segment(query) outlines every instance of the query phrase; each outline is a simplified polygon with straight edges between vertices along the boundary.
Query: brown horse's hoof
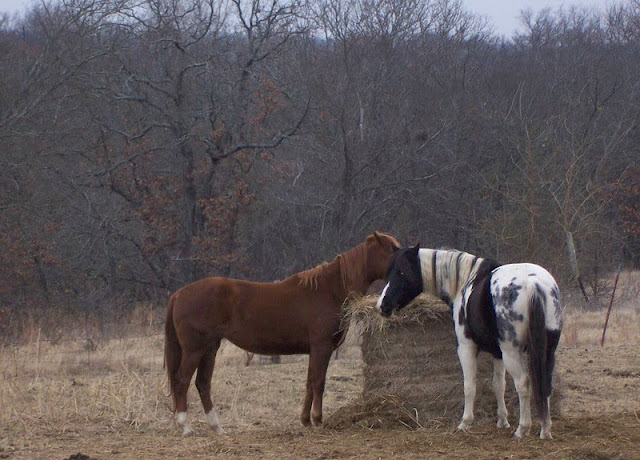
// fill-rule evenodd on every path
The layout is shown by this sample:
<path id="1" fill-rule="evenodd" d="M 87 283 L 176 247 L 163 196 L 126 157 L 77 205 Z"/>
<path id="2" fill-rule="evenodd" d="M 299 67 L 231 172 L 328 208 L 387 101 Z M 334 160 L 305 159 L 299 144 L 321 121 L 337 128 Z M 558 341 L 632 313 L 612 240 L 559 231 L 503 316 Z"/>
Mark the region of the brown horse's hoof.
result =
<path id="1" fill-rule="evenodd" d="M 322 427 L 323 424 L 322 417 L 313 417 L 313 425 L 316 427 Z"/>
<path id="2" fill-rule="evenodd" d="M 304 427 L 310 427 L 312 426 L 310 417 L 306 416 L 308 417 L 301 417 L 301 422 Z"/>

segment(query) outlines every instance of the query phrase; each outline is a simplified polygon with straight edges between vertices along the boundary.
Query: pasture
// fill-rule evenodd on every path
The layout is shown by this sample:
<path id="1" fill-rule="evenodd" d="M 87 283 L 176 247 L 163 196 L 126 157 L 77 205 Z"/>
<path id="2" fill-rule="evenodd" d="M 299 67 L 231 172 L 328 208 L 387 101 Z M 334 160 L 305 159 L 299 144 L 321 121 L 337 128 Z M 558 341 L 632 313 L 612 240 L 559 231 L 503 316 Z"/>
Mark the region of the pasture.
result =
<path id="1" fill-rule="evenodd" d="M 93 459 L 254 458 L 477 458 L 557 458 L 636 459 L 640 446 L 640 310 L 635 291 L 614 308 L 604 348 L 599 343 L 605 313 L 567 309 L 565 330 L 558 353 L 558 371 L 565 385 L 560 415 L 553 418 L 554 441 L 542 441 L 534 435 L 521 442 L 510 438 L 511 429 L 496 429 L 493 422 L 482 422 L 466 433 L 455 431 L 455 424 L 436 421 L 414 431 L 403 425 L 401 407 L 394 412 L 394 399 L 368 404 L 362 400 L 363 368 L 360 330 L 352 327 L 337 359 L 330 360 L 325 397 L 325 427 L 309 429 L 300 426 L 299 413 L 305 387 L 307 356 L 285 356 L 277 366 L 256 359 L 246 368 L 244 353 L 229 343 L 222 343 L 213 380 L 213 400 L 227 435 L 218 436 L 208 427 L 194 387 L 189 389 L 189 407 L 196 435 L 184 438 L 169 411 L 170 402 L 162 362 L 163 338 L 155 321 L 151 327 L 146 319 L 131 322 L 120 331 L 121 338 L 101 339 L 45 340 L 43 330 L 33 332 L 23 345 L 6 345 L 0 349 L 0 458 L 21 459 L 65 459 L 79 452 Z M 344 415 L 360 411 L 355 423 L 344 425 Z M 516 414 L 509 414 L 512 427 L 517 423 Z"/>

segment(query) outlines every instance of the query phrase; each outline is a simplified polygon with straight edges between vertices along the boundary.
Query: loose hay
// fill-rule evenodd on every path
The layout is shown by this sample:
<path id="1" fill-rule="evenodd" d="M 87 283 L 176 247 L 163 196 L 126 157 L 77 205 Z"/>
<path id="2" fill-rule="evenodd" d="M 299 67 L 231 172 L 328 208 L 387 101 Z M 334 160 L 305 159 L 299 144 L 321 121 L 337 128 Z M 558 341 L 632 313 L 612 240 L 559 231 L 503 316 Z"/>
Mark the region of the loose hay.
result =
<path id="1" fill-rule="evenodd" d="M 356 321 L 363 332 L 362 353 L 364 364 L 364 379 L 363 400 L 348 408 L 344 408 L 341 417 L 351 418 L 352 423 L 370 428 L 383 427 L 391 425 L 415 428 L 430 425 L 455 426 L 462 415 L 464 404 L 463 377 L 456 350 L 456 340 L 449 307 L 439 300 L 423 294 L 408 306 L 385 320 L 375 309 L 376 296 L 352 298 L 345 307 L 345 321 Z M 482 423 L 495 420 L 496 402 L 492 386 L 493 367 L 491 357 L 488 353 L 481 353 L 479 357 L 475 409 L 476 422 Z M 517 396 L 511 380 L 508 376 L 505 399 L 512 424 L 516 424 L 519 411 Z M 554 393 L 552 397 L 552 414 L 558 416 L 561 397 L 561 385 L 556 373 L 554 377 Z M 345 423 L 336 415 L 336 419 L 329 422 L 337 427 Z M 372 410 L 374 414 L 366 414 L 367 409 Z"/>
<path id="2" fill-rule="evenodd" d="M 431 321 L 450 320 L 451 315 L 449 307 L 442 302 L 423 293 L 406 307 L 387 318 L 382 317 L 375 307 L 378 296 L 367 296 L 353 295 L 347 298 L 343 312 L 343 324 L 347 325 L 351 322 L 357 323 L 363 332 L 372 334 L 379 333 L 385 333 L 390 329 L 399 325 L 413 325 Z"/>
<path id="3" fill-rule="evenodd" d="M 325 424 L 326 428 L 341 430 L 356 425 L 368 429 L 387 429 L 398 428 L 417 429 L 422 427 L 415 413 L 411 413 L 400 399 L 395 395 L 373 394 L 375 395 L 364 396 L 355 403 L 340 408 L 328 418 Z"/>

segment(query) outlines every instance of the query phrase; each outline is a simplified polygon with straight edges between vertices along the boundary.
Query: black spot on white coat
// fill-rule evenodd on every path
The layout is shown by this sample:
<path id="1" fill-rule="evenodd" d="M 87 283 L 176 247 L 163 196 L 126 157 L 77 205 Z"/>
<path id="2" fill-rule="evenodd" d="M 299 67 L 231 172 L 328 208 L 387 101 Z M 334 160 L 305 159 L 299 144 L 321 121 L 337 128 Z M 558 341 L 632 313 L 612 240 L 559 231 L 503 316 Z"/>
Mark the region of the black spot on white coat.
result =
<path id="1" fill-rule="evenodd" d="M 498 341 L 499 336 L 495 310 L 490 288 L 491 276 L 492 271 L 501 265 L 489 259 L 484 259 L 479 262 L 475 278 L 470 287 L 471 291 L 466 304 L 460 308 L 466 310 L 466 315 L 460 315 L 460 319 L 464 319 L 464 332 L 466 337 L 472 340 L 476 343 L 481 351 L 487 351 L 497 358 L 501 358 L 502 356 Z"/>
<path id="2" fill-rule="evenodd" d="M 513 306 L 519 296 L 519 291 L 523 287 L 514 283 L 515 277 L 508 285 L 496 290 L 499 291 L 494 299 L 497 307 L 497 314 L 496 312 L 498 333 L 500 340 L 505 341 L 511 341 L 514 346 L 519 346 L 519 342 L 517 339 L 517 335 L 514 322 L 519 321 L 524 321 L 524 316 L 520 313 L 514 311 Z"/>
<path id="3" fill-rule="evenodd" d="M 512 309 L 514 304 L 517 299 L 519 295 L 519 290 L 523 287 L 514 283 L 515 277 L 508 286 L 505 286 L 500 289 L 498 294 L 495 299 L 496 304 L 500 305 L 508 309 Z"/>

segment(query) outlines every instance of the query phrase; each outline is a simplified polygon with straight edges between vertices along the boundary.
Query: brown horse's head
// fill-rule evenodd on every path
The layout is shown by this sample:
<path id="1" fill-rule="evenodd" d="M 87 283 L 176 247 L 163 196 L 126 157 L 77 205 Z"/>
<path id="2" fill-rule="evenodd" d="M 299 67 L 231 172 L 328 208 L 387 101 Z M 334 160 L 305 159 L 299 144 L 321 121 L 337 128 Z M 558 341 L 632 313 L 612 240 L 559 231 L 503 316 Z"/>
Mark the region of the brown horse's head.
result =
<path id="1" fill-rule="evenodd" d="M 401 246 L 395 237 L 376 231 L 373 234 L 368 236 L 365 243 L 367 254 L 367 267 L 369 280 L 372 281 L 379 279 L 384 279 L 391 261 L 393 253 Z"/>

